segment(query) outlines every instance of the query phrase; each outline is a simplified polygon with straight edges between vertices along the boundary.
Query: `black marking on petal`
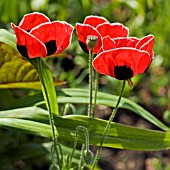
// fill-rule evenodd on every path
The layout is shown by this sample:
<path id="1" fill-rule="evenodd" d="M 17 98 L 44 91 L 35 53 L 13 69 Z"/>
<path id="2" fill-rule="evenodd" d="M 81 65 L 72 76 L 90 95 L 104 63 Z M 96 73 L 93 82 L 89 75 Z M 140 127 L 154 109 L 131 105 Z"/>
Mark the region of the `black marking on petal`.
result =
<path id="1" fill-rule="evenodd" d="M 86 44 L 83 42 L 79 41 L 79 44 L 82 49 L 85 53 L 89 54 L 89 51 Z"/>
<path id="2" fill-rule="evenodd" d="M 55 40 L 51 40 L 47 42 L 46 41 L 45 45 L 47 49 L 47 56 L 51 55 L 55 53 L 57 49 L 56 45 L 56 41 Z"/>
<path id="3" fill-rule="evenodd" d="M 124 66 L 115 66 L 114 69 L 114 73 L 116 78 L 120 80 L 125 80 L 129 79 L 133 77 L 133 70 L 129 67 L 126 65 L 122 65 Z"/>
<path id="4" fill-rule="evenodd" d="M 19 52 L 23 57 L 28 58 L 29 58 L 27 50 L 27 47 L 24 45 L 18 45 L 17 43 L 17 48 Z"/>

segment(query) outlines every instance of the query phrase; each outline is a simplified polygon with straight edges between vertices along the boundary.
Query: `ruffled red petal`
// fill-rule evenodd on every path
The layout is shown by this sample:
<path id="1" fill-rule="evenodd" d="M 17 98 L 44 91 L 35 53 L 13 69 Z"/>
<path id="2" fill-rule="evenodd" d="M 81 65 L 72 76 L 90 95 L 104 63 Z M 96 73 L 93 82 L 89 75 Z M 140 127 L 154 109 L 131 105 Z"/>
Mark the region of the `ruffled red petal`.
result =
<path id="1" fill-rule="evenodd" d="M 46 57 L 47 55 L 47 53 L 46 48 L 42 42 L 32 35 L 23 30 L 19 27 L 14 25 L 13 23 L 12 26 L 15 32 L 17 40 L 17 46 L 18 50 L 21 54 L 22 55 L 25 57 L 33 58 L 40 57 Z"/>
<path id="2" fill-rule="evenodd" d="M 93 51 L 93 54 L 97 54 L 101 51 L 102 45 L 102 40 L 101 36 L 97 30 L 93 27 L 89 25 L 81 24 L 77 23 L 76 26 L 76 32 L 78 37 L 79 43 L 82 48 L 83 51 L 87 53 L 89 52 L 89 49 L 86 44 L 87 37 L 91 35 L 92 36 L 97 36 L 98 38 L 98 42 L 96 46 Z"/>
<path id="3" fill-rule="evenodd" d="M 50 22 L 49 18 L 44 15 L 44 14 L 36 12 L 35 12 L 33 13 L 32 13 L 24 15 L 23 19 L 20 21 L 19 26 L 20 28 L 29 32 L 32 28 L 36 27 L 36 26 L 46 22 Z"/>
<path id="4" fill-rule="evenodd" d="M 119 23 L 110 24 L 108 23 L 105 23 L 101 24 L 96 28 L 101 35 L 102 37 L 109 36 L 112 38 L 123 37 L 127 37 L 129 32 L 128 28 Z"/>
<path id="5" fill-rule="evenodd" d="M 115 74 L 115 68 L 117 67 L 121 67 L 121 66 L 129 69 L 132 70 L 133 74 L 131 77 L 128 77 L 127 73 L 125 71 L 124 74 L 126 75 L 121 75 L 123 78 L 124 76 L 130 78 L 137 75 L 138 74 L 143 73 L 149 65 L 150 63 L 150 57 L 148 53 L 144 51 L 142 51 L 132 48 L 120 48 L 118 49 L 112 49 L 114 50 L 105 51 L 96 56 L 96 57 L 93 61 L 93 66 L 95 69 L 97 71 L 102 74 L 105 74 L 115 78 L 117 78 Z M 121 79 L 123 79 L 122 77 Z"/>
<path id="6" fill-rule="evenodd" d="M 48 52 L 48 55 L 50 55 L 54 54 L 59 53 L 66 49 L 70 43 L 71 39 L 71 36 L 73 31 L 73 27 L 65 22 L 54 21 L 56 22 L 51 22 L 40 24 L 40 25 L 36 27 L 31 30 L 30 34 L 34 35 L 36 37 L 45 44 Z"/>
<path id="7" fill-rule="evenodd" d="M 65 22 L 62 23 L 64 23 L 65 31 L 65 35 L 64 33 L 63 38 L 60 45 L 59 45 L 57 50 L 56 53 L 57 54 L 62 52 L 63 51 L 70 45 L 73 31 L 74 29 L 74 27 L 69 24 Z"/>
<path id="8" fill-rule="evenodd" d="M 107 36 L 103 38 L 103 49 L 104 51 L 109 50 L 116 48 L 116 45 L 114 39 L 112 39 L 108 36 Z"/>
<path id="9" fill-rule="evenodd" d="M 125 47 L 130 47 L 135 48 L 136 44 L 136 42 L 140 41 L 134 38 L 124 37 L 120 37 L 118 38 L 114 38 L 115 43 L 116 47 L 116 48 Z"/>
<path id="10" fill-rule="evenodd" d="M 136 48 L 138 49 L 147 51 L 150 55 L 152 59 L 153 57 L 153 52 L 154 40 L 154 36 L 153 35 L 149 35 L 144 37 L 137 43 Z"/>
<path id="11" fill-rule="evenodd" d="M 95 16 L 91 15 L 92 16 L 87 16 L 84 21 L 83 24 L 88 24 L 94 27 L 96 27 L 100 24 L 105 23 L 107 22 L 108 24 L 107 18 L 106 20 L 104 17 Z"/>

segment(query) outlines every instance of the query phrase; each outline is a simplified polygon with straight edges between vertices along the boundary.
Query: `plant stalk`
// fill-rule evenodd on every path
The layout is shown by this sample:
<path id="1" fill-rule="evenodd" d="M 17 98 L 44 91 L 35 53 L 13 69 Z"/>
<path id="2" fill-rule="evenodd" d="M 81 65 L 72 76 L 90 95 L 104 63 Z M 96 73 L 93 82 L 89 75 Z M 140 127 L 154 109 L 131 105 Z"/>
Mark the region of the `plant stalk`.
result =
<path id="1" fill-rule="evenodd" d="M 97 98 L 98 86 L 99 74 L 96 70 L 95 73 L 95 80 L 94 93 L 94 102 L 93 113 L 93 117 L 95 117 L 96 108 L 97 102 Z"/>
<path id="2" fill-rule="evenodd" d="M 89 99 L 88 112 L 88 116 L 91 117 L 93 116 L 93 105 L 92 101 L 93 95 L 93 69 L 92 65 L 93 55 L 93 50 L 90 50 L 89 55 Z"/>
<path id="3" fill-rule="evenodd" d="M 115 108 L 114 108 L 107 124 L 102 137 L 102 140 L 101 140 L 99 148 L 97 152 L 94 160 L 92 166 L 92 170 L 94 170 L 94 169 L 96 165 L 101 151 L 103 143 L 108 131 L 113 120 L 115 116 L 118 109 L 119 104 L 121 100 L 122 95 L 125 87 L 126 80 L 123 80 L 123 83 L 121 91 L 117 102 Z"/>

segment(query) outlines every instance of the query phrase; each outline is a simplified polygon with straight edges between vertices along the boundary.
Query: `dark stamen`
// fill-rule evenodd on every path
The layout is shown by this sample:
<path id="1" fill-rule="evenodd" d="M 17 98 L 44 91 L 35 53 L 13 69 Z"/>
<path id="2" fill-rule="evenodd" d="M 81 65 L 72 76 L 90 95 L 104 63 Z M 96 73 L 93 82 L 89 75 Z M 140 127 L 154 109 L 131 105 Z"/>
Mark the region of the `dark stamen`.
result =
<path id="1" fill-rule="evenodd" d="M 114 71 L 115 77 L 120 80 L 125 80 L 129 79 L 133 77 L 133 70 L 129 67 L 126 65 L 122 65 L 124 66 L 115 66 Z"/>
<path id="2" fill-rule="evenodd" d="M 57 49 L 56 45 L 56 41 L 55 40 L 51 40 L 47 42 L 46 41 L 45 45 L 47 49 L 47 56 L 51 55 L 55 53 Z"/>
<path id="3" fill-rule="evenodd" d="M 24 45 L 18 45 L 17 43 L 17 48 L 19 52 L 23 57 L 28 58 L 29 58 L 27 50 L 27 47 Z"/>
<path id="4" fill-rule="evenodd" d="M 80 41 L 79 40 L 79 44 L 82 49 L 85 53 L 89 54 L 89 51 L 86 44 Z"/>

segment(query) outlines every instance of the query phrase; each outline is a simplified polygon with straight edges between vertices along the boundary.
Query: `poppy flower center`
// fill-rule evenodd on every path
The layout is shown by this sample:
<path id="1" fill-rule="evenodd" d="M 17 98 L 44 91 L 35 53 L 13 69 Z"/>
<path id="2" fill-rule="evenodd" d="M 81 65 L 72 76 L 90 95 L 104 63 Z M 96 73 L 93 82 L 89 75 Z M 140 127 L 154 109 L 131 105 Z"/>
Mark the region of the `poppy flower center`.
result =
<path id="1" fill-rule="evenodd" d="M 129 79 L 133 77 L 133 70 L 129 67 L 126 65 L 122 65 L 124 66 L 115 66 L 114 68 L 114 72 L 115 78 L 117 78 L 119 80 L 125 80 Z"/>
<path id="2" fill-rule="evenodd" d="M 45 45 L 47 49 L 47 56 L 51 55 L 55 53 L 57 49 L 56 45 L 56 41 L 55 40 L 51 40 L 47 42 L 46 41 Z"/>
<path id="3" fill-rule="evenodd" d="M 17 48 L 19 52 L 23 57 L 28 58 L 29 58 L 26 46 L 24 45 L 18 45 L 17 43 Z"/>
<path id="4" fill-rule="evenodd" d="M 86 44 L 80 41 L 79 40 L 79 44 L 82 49 L 85 53 L 89 53 L 88 49 Z"/>

